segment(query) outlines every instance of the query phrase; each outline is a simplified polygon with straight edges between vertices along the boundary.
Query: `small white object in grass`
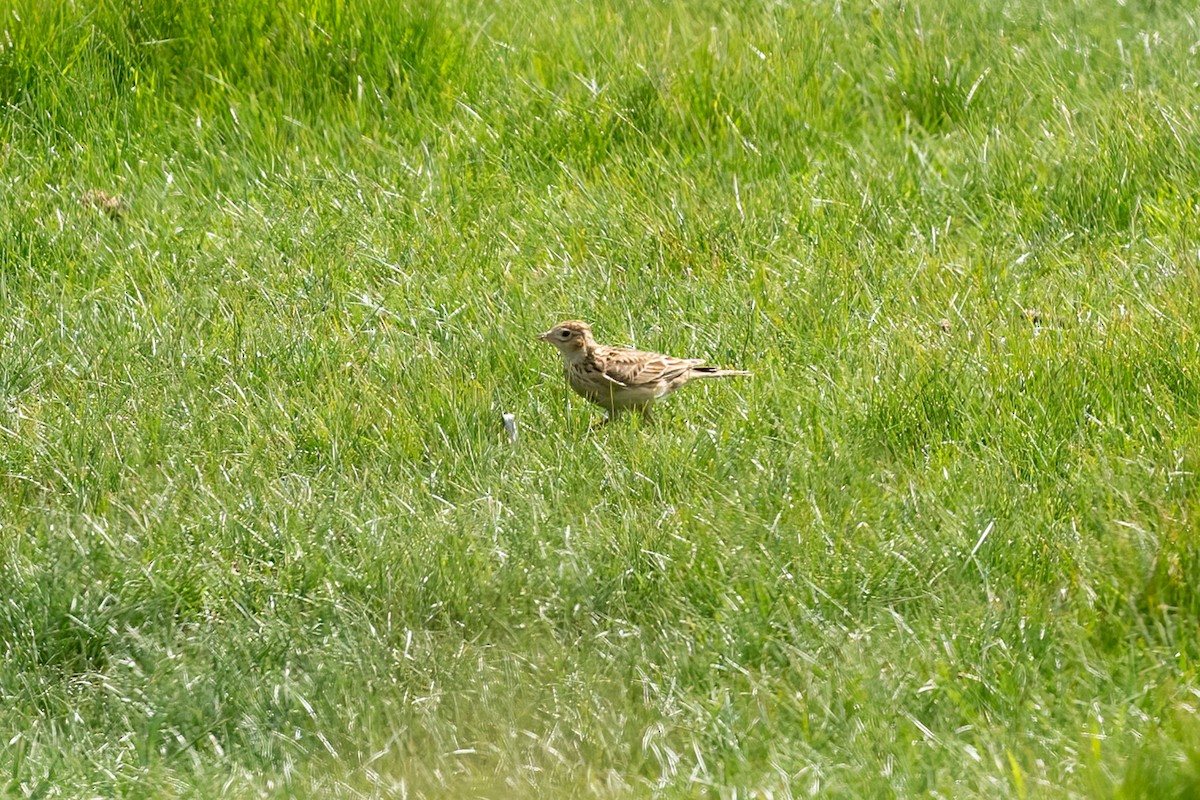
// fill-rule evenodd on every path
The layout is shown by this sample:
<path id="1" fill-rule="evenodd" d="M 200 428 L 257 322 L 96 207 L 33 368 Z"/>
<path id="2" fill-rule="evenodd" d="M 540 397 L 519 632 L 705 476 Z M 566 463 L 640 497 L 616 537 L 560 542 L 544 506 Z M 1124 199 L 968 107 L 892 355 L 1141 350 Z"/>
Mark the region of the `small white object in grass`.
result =
<path id="1" fill-rule="evenodd" d="M 988 536 L 992 532 L 994 525 L 994 520 L 991 520 L 987 526 L 986 526 L 972 550 L 970 556 L 973 558 L 981 547 Z"/>
<path id="2" fill-rule="evenodd" d="M 502 417 L 504 426 L 509 438 L 509 441 L 515 443 L 518 438 L 518 430 L 514 413 L 503 413 Z"/>

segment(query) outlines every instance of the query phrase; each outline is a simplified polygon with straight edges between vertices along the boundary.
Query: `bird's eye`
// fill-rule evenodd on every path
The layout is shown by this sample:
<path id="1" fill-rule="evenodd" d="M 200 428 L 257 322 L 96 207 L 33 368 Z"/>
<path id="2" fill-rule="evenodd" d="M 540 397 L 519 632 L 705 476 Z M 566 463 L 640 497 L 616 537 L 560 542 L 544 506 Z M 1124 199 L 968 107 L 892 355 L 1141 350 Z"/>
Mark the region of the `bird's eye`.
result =
<path id="1" fill-rule="evenodd" d="M 561 339 L 565 340 L 571 338 L 571 333 L 566 330 L 560 330 L 558 335 Z"/>

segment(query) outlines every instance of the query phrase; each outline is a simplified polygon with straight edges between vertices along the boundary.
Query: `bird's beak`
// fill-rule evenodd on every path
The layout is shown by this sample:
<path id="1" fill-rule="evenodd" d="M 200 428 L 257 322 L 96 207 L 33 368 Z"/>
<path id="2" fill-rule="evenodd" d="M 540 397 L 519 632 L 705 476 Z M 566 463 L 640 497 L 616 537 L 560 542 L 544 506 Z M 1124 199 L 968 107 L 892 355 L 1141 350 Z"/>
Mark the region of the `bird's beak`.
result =
<path id="1" fill-rule="evenodd" d="M 544 342 L 549 341 L 550 331 L 548 331 L 538 334 L 537 339 Z"/>

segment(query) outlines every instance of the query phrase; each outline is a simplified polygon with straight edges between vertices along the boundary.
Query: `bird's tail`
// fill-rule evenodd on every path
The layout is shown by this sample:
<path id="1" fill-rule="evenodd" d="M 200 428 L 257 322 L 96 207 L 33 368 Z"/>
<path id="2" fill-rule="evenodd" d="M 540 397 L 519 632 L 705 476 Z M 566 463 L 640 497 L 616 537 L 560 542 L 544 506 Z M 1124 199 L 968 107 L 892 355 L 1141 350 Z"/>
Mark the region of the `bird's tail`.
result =
<path id="1" fill-rule="evenodd" d="M 743 370 L 729 369 L 723 369 L 715 367 L 702 366 L 692 367 L 691 376 L 697 378 L 717 378 L 735 376 L 752 376 L 751 372 Z"/>

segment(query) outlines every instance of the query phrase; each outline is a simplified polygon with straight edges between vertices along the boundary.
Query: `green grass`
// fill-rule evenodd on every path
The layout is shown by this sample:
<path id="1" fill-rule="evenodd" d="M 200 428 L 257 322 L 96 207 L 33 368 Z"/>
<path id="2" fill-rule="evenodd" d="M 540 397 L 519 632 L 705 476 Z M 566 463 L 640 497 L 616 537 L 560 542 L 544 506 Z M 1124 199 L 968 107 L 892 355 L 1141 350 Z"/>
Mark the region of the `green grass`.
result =
<path id="1" fill-rule="evenodd" d="M 0 784 L 13 797 L 695 797 L 1188 798 L 1200 796 L 1200 204 L 1200 21 L 1185 2 L 949 2 L 762 4 L 720 0 L 651 3 L 323 0 L 279 4 L 16 0 L 0 8 Z M 751 369 L 756 377 L 681 391 L 648 428 L 634 422 L 588 431 L 598 414 L 565 391 L 554 353 L 532 335 L 568 316 L 592 320 L 599 337 Z M 92 188 L 122 196 L 129 210 L 115 221 L 78 202 Z M 520 441 L 505 440 L 501 413 L 518 416 Z"/>

